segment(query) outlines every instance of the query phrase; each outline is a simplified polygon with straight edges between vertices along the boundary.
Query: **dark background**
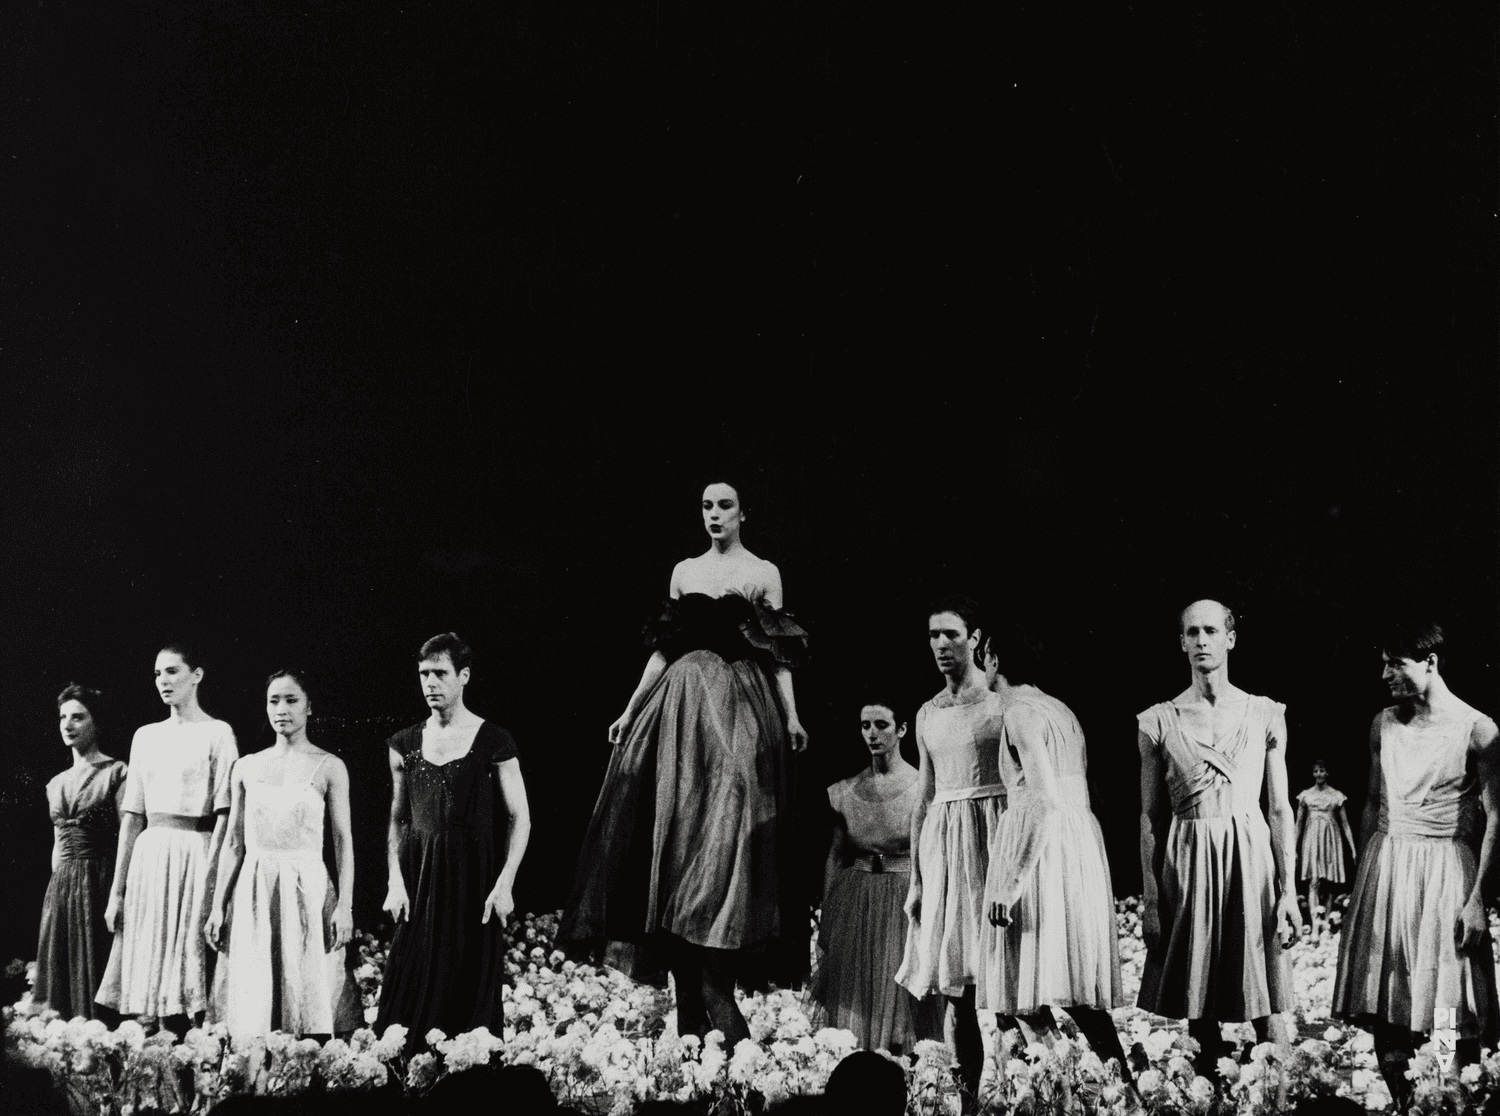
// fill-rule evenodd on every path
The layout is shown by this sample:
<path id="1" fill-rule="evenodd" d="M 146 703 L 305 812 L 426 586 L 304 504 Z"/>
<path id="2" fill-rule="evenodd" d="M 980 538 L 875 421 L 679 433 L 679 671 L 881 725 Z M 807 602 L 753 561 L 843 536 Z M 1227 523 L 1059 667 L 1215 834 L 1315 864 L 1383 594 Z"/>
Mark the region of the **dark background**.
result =
<path id="1" fill-rule="evenodd" d="M 159 641 L 185 635 L 206 647 L 205 707 L 233 723 L 244 751 L 269 744 L 259 684 L 273 667 L 300 662 L 322 675 L 313 738 L 344 755 L 354 774 L 358 925 L 380 928 L 386 733 L 422 715 L 411 654 L 426 635 L 456 627 L 478 650 L 469 703 L 519 737 L 536 826 L 517 892 L 523 910 L 560 906 L 608 752 L 605 737 L 645 662 L 637 633 L 676 561 L 705 547 L 695 503 L 705 481 L 734 477 L 750 502 L 746 543 L 782 567 L 789 605 L 814 633 L 814 662 L 796 681 L 813 748 L 800 767 L 804 821 L 815 831 L 821 786 L 858 768 L 857 710 L 867 687 L 898 688 L 907 713 L 938 687 L 923 635 L 931 596 L 960 588 L 1039 624 L 1050 656 L 1047 686 L 1082 718 L 1118 892 L 1137 890 L 1135 713 L 1188 682 L 1174 636 L 1175 609 L 1199 594 L 1227 597 L 1241 612 L 1235 682 L 1288 703 L 1294 793 L 1320 754 L 1359 815 L 1367 723 L 1385 701 L 1369 621 L 1394 600 L 1425 601 L 1453 632 L 1455 690 L 1489 712 L 1497 709 L 1497 228 L 1494 7 L 1445 4 L 1015 5 L 981 21 L 956 7 L 867 4 L 505 3 L 470 12 L 428 3 L 39 3 L 0 15 L 0 368 L 4 368 L 0 813 L 8 897 L 0 955 L 31 957 L 50 839 L 41 787 L 68 759 L 54 728 L 54 693 L 73 678 L 104 687 L 114 704 L 107 749 L 124 757 L 133 727 L 162 715 L 149 672 Z M 814 831 L 806 860 L 815 879 L 824 838 Z"/>

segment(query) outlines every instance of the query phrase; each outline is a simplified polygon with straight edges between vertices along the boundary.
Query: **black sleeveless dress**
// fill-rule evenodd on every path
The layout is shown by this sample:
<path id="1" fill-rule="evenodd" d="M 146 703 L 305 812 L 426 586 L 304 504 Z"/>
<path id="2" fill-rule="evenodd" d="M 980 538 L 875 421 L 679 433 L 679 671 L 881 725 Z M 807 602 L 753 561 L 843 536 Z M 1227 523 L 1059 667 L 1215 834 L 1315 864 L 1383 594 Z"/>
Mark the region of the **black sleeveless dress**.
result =
<path id="1" fill-rule="evenodd" d="M 771 680 L 776 669 L 805 663 L 807 635 L 787 614 L 738 595 L 689 594 L 667 603 L 645 627 L 645 645 L 670 661 L 643 703 L 624 741 L 614 749 L 586 836 L 558 940 L 572 955 L 586 957 L 609 945 L 608 962 L 645 981 L 662 979 L 664 934 L 702 947 L 747 952 L 744 974 L 793 985 L 805 976 L 808 960 L 806 903 L 800 902 L 792 828 L 792 767 L 786 723 Z"/>
<path id="2" fill-rule="evenodd" d="M 497 917 L 481 923 L 483 907 L 504 861 L 505 826 L 496 824 L 499 796 L 493 765 L 517 756 L 515 741 L 507 731 L 485 720 L 465 756 L 437 766 L 422 757 L 422 723 L 395 733 L 386 744 L 403 757 L 407 828 L 398 855 L 410 902 L 409 918 L 397 924 L 388 955 L 376 1025 L 378 1031 L 395 1022 L 409 1027 L 411 1041 L 419 1045 L 430 1028 L 440 1028 L 450 1037 L 482 1025 L 498 1036 L 503 1022 L 502 995 L 505 973 L 503 926 Z"/>

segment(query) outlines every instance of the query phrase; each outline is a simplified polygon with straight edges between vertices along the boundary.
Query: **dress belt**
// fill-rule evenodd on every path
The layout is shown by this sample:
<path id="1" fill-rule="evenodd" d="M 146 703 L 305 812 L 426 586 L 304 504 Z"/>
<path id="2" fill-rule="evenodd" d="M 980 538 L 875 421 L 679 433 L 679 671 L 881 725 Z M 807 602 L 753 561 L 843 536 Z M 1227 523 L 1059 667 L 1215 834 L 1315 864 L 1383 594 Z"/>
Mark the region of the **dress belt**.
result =
<path id="1" fill-rule="evenodd" d="M 167 813 L 147 813 L 147 823 L 149 828 L 166 828 L 202 832 L 212 832 L 215 826 L 216 815 L 198 816 L 186 816 Z"/>
<path id="2" fill-rule="evenodd" d="M 934 798 L 934 804 L 1005 796 L 1006 789 L 1003 783 L 985 785 L 943 789 L 936 792 Z"/>
<path id="3" fill-rule="evenodd" d="M 856 870 L 875 874 L 892 873 L 910 874 L 911 870 L 911 857 L 904 855 L 885 855 L 877 853 L 856 855 L 850 866 Z"/>

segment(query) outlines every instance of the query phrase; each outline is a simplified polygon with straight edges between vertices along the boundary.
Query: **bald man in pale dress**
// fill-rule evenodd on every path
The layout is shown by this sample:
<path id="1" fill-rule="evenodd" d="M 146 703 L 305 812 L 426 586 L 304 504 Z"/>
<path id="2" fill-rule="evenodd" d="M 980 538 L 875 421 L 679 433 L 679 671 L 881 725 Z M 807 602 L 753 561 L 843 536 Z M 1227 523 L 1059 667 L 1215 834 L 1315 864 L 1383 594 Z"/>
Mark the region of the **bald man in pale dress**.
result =
<path id="1" fill-rule="evenodd" d="M 1180 642 L 1192 671 L 1192 685 L 1174 699 L 1153 706 L 1138 716 L 1142 807 L 1140 846 L 1144 882 L 1143 929 L 1148 951 L 1138 1001 L 1139 1007 L 1172 1018 L 1187 1018 L 1190 1034 L 1200 1042 L 1199 1073 L 1211 1075 L 1223 1048 L 1220 1022 L 1253 1021 L 1259 1041 L 1270 1039 L 1270 1015 L 1295 1008 L 1290 966 L 1283 952 L 1302 930 L 1293 882 L 1293 818 L 1287 789 L 1285 706 L 1244 692 L 1228 682 L 1228 656 L 1236 641 L 1233 614 L 1220 602 L 1200 599 L 1182 611 Z M 1260 802 L 1264 781 L 1270 814 L 1263 814 Z M 1157 835 L 1167 827 L 1165 847 L 1158 856 Z"/>

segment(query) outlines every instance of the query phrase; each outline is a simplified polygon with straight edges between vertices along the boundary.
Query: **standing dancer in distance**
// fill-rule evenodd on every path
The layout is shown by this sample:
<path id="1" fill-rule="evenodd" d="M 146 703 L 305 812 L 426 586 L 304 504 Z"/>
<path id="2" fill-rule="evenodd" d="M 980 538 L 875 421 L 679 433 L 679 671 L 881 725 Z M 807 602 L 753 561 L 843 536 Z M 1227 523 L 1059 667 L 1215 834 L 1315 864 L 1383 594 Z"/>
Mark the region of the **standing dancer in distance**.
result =
<path id="1" fill-rule="evenodd" d="M 56 1010 L 65 1019 L 95 1016 L 94 1002 L 110 952 L 110 938 L 104 915 L 111 887 L 127 765 L 99 751 L 97 714 L 101 711 L 101 694 L 96 690 L 74 684 L 64 688 L 57 700 L 61 738 L 72 753 L 72 765 L 46 784 L 46 797 L 54 829 L 51 876 L 43 903 L 33 1001 Z"/>
<path id="2" fill-rule="evenodd" d="M 941 1012 L 931 1010 L 934 1001 L 917 1001 L 894 978 L 903 954 L 907 923 L 904 907 L 910 884 L 911 817 L 921 790 L 918 770 L 904 761 L 899 748 L 908 726 L 898 718 L 885 690 L 875 690 L 868 695 L 876 699 L 860 709 L 861 732 L 870 760 L 860 773 L 827 788 L 835 820 L 824 876 L 824 894 L 819 939 L 820 960 L 812 996 L 832 1027 L 853 1031 L 862 1049 L 909 1053 L 917 1041 L 941 1036 Z"/>
<path id="3" fill-rule="evenodd" d="M 947 685 L 918 711 L 916 728 L 921 790 L 912 818 L 912 846 L 917 850 L 906 907 L 910 919 L 903 963 L 895 979 L 920 1000 L 935 992 L 947 998 L 945 1030 L 957 1057 L 966 1111 L 975 1104 L 985 1059 L 975 999 L 983 963 L 983 904 L 990 844 L 1004 809 L 1004 787 L 999 769 L 1000 705 L 974 660 L 982 635 L 977 603 L 959 595 L 939 602 L 928 616 L 929 645 Z"/>
<path id="4" fill-rule="evenodd" d="M 1200 599 L 1180 615 L 1180 644 L 1191 669 L 1191 686 L 1171 701 L 1155 705 L 1138 716 L 1142 807 L 1140 849 L 1144 882 L 1143 933 L 1148 950 L 1138 1002 L 1141 1008 L 1172 1018 L 1187 1018 L 1190 1035 L 1199 1042 L 1198 1073 L 1212 1077 L 1224 1047 L 1220 1022 L 1252 1020 L 1259 1041 L 1271 1039 L 1270 1015 L 1295 1008 L 1290 966 L 1283 952 L 1302 928 L 1292 876 L 1293 825 L 1287 789 L 1284 705 L 1233 687 L 1228 678 L 1228 658 L 1237 640 L 1233 614 L 1220 602 Z M 1163 855 L 1158 858 L 1156 840 L 1169 808 L 1171 819 Z M 1259 806 L 1264 779 L 1269 820 Z"/>
<path id="5" fill-rule="evenodd" d="M 156 686 L 170 713 L 167 720 L 139 728 L 132 743 L 113 887 L 104 917 L 115 936 L 107 969 L 96 1001 L 123 1014 L 167 1021 L 174 1030 L 207 1009 L 209 986 L 203 929 L 208 917 L 217 859 L 227 830 L 231 770 L 239 755 L 230 725 L 207 716 L 198 702 L 198 688 L 205 672 L 194 654 L 178 643 L 162 648 L 155 661 Z"/>
<path id="6" fill-rule="evenodd" d="M 1069 708 L 1034 685 L 1037 659 L 1033 645 L 1013 629 L 1000 626 L 982 640 L 986 681 L 1002 708 L 999 765 L 1008 805 L 991 844 L 986 890 L 989 925 L 983 928 L 984 963 L 976 1007 L 1000 1014 L 1002 1026 L 1014 1026 L 1018 1016 L 1035 1032 L 1057 1032 L 1050 1008 L 1066 1009 L 1101 1060 L 1117 1059 L 1123 1081 L 1132 1083 L 1132 1073 L 1108 1009 L 1126 1004 L 1121 983 L 1113 891 L 1102 831 L 1091 808 L 1087 779 L 1087 754 L 1082 728 Z"/>
<path id="7" fill-rule="evenodd" d="M 670 599 L 644 632 L 652 656 L 624 712 L 608 731 L 614 748 L 583 846 L 558 940 L 581 952 L 606 943 L 626 943 L 611 959 L 634 977 L 657 976 L 662 953 L 674 976 L 679 1033 L 701 1035 L 718 1028 L 730 1047 L 750 1033 L 734 999 L 735 984 L 753 953 L 771 954 L 772 968 L 784 982 L 801 979 L 807 967 L 807 909 L 795 890 L 796 855 L 791 836 L 791 752 L 804 750 L 807 740 L 796 710 L 790 669 L 806 662 L 806 634 L 784 611 L 780 571 L 745 548 L 740 533 L 747 514 L 738 488 L 717 482 L 704 489 L 700 510 L 711 545 L 705 553 L 678 563 L 670 577 Z"/>
<path id="8" fill-rule="evenodd" d="M 1361 825 L 1366 841 L 1343 926 L 1331 1014 L 1373 1030 L 1382 1072 L 1397 1103 L 1403 1106 L 1412 1088 L 1404 1073 L 1418 1037 L 1448 1024 L 1435 1018 L 1435 1011 L 1452 1010 L 1460 1064 L 1478 1061 L 1480 1039 L 1493 1044 L 1500 1029 L 1493 956 L 1483 892 L 1493 863 L 1500 801 L 1496 722 L 1454 695 L 1443 678 L 1446 656 L 1442 629 L 1430 623 L 1395 626 L 1382 638 L 1383 677 L 1396 703 L 1375 716 L 1369 735 L 1371 758 L 1369 793 Z"/>
<path id="9" fill-rule="evenodd" d="M 529 807 L 514 739 L 506 730 L 466 709 L 463 692 L 471 677 L 471 648 L 450 631 L 426 640 L 418 654 L 418 674 L 430 717 L 390 737 L 387 744 L 393 791 L 388 837 L 388 890 L 383 909 L 396 921 L 382 988 L 376 1028 L 398 1023 L 410 1028 L 409 1042 L 418 1043 L 432 1027 L 451 1035 L 482 1026 L 499 1036 L 503 1023 L 502 993 L 505 975 L 504 925 L 514 910 L 513 886 L 530 834 Z M 501 805 L 509 824 L 497 825 Z"/>
<path id="10" fill-rule="evenodd" d="M 238 1045 L 274 1029 L 291 1035 L 330 1034 L 335 1031 L 335 990 L 342 986 L 343 950 L 352 936 L 353 855 L 347 770 L 341 759 L 313 745 L 306 736 L 311 700 L 304 673 L 282 670 L 267 679 L 267 714 L 277 738 L 271 748 L 244 757 L 233 770 L 228 837 L 219 864 L 212 912 L 205 928 L 205 940 L 216 950 L 223 945 L 227 898 L 234 889 L 226 952 L 214 973 L 216 1013 Z M 337 890 L 331 887 L 323 859 L 324 814 L 330 819 L 339 878 Z"/>
<path id="11" fill-rule="evenodd" d="M 1357 850 L 1345 808 L 1346 796 L 1328 785 L 1328 771 L 1325 763 L 1319 759 L 1312 766 L 1314 785 L 1298 794 L 1297 837 L 1299 878 L 1307 882 L 1308 892 L 1309 927 L 1315 939 L 1320 938 L 1327 918 L 1321 919 L 1321 882 L 1343 884 L 1345 880 L 1342 842 L 1347 842 L 1351 857 L 1357 859 Z"/>

